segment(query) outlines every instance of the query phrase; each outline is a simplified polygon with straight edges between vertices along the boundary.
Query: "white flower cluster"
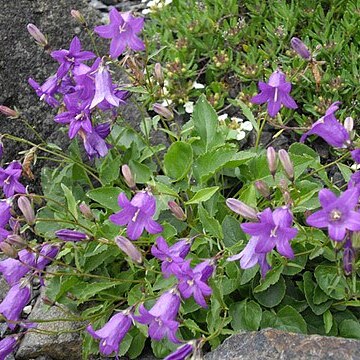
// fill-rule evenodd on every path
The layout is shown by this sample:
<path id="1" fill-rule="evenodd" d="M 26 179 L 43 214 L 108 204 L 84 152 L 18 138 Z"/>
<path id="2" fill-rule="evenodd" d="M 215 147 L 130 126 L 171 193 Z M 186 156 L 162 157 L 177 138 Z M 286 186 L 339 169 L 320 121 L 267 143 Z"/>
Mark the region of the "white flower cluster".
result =
<path id="1" fill-rule="evenodd" d="M 227 126 L 231 128 L 229 132 L 229 138 L 233 138 L 239 141 L 244 139 L 246 136 L 246 132 L 249 132 L 253 130 L 253 126 L 251 122 L 249 121 L 243 121 L 243 119 L 236 117 L 231 117 L 231 123 Z M 228 114 L 224 113 L 218 117 L 219 122 L 225 125 L 226 125 L 226 121 L 228 118 Z"/>
<path id="2" fill-rule="evenodd" d="M 142 14 L 146 15 L 147 14 L 161 10 L 163 7 L 168 5 L 172 3 L 172 0 L 149 0 L 151 1 L 145 0 L 140 1 L 143 3 L 147 3 L 146 6 L 147 6 L 146 8 L 142 10 Z"/>

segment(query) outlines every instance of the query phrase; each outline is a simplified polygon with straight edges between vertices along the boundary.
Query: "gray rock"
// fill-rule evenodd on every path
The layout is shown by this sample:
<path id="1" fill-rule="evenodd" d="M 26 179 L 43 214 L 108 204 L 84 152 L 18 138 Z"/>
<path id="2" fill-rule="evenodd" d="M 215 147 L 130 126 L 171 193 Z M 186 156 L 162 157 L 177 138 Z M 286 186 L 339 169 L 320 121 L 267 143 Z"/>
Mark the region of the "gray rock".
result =
<path id="1" fill-rule="evenodd" d="M 246 332 L 237 334 L 230 337 L 213 352 L 206 354 L 205 360 L 278 360 L 356 360 L 360 359 L 360 341 L 356 340 L 316 335 L 305 335 L 293 333 L 289 333 L 274 329 L 265 329 L 257 332 Z"/>
<path id="2" fill-rule="evenodd" d="M 46 322 L 38 322 L 37 330 L 51 333 L 51 335 L 34 331 L 29 331 L 24 337 L 16 354 L 16 360 L 27 360 L 42 357 L 42 359 L 63 360 L 77 360 L 81 359 L 81 347 L 82 343 L 79 331 L 75 331 L 84 324 L 79 322 L 69 321 L 58 321 L 55 319 L 65 319 L 70 317 L 63 311 L 55 306 L 49 307 L 43 303 L 42 298 L 44 291 L 43 289 L 41 294 L 38 298 L 29 318 L 29 320 L 42 320 Z"/>

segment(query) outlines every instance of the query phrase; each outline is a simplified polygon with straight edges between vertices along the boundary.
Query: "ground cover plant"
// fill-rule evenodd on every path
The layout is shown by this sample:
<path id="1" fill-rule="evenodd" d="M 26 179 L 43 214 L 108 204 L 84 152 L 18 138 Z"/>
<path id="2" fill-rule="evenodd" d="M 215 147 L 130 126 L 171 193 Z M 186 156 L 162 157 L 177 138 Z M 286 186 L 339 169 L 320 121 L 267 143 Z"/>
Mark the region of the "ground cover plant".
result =
<path id="1" fill-rule="evenodd" d="M 80 39 L 76 35 L 66 49 L 52 49 L 51 44 L 35 25 L 28 24 L 28 32 L 60 66 L 47 80 L 28 79 L 40 99 L 56 110 L 54 120 L 63 127 L 72 141 L 68 150 L 42 140 L 37 144 L 4 133 L 0 137 L 26 143 L 29 147 L 22 157 L 0 167 L 0 185 L 3 195 L 0 205 L 0 249 L 8 257 L 0 262 L 0 271 L 11 288 L 0 305 L 0 312 L 9 329 L 0 342 L 0 359 L 14 351 L 25 332 L 37 331 L 37 319 L 27 319 L 23 311 L 40 285 L 45 287 L 44 303 L 58 307 L 81 324 L 84 358 L 97 354 L 137 358 L 147 345 L 158 358 L 176 359 L 201 358 L 201 352 L 216 348 L 227 336 L 242 330 L 257 330 L 269 327 L 303 333 L 360 338 L 358 257 L 360 224 L 358 205 L 360 193 L 360 153 L 356 131 L 359 36 L 353 14 L 360 11 L 360 4 L 355 1 L 325 1 L 313 6 L 313 2 L 279 1 L 266 6 L 261 2 L 230 2 L 226 9 L 220 1 L 175 1 L 149 4 L 149 22 L 134 14 L 110 10 L 108 25 L 91 26 L 76 9 L 70 15 L 84 27 L 84 36 L 90 36 L 94 45 L 92 50 L 82 48 Z M 43 168 L 41 176 L 42 194 L 33 194 L 22 184 L 25 177 L 32 178 L 31 168 L 37 156 L 46 156 L 59 163 L 57 168 Z M 134 130 L 121 115 L 121 107 L 135 98 L 143 116 Z M 0 111 L 14 121 L 23 122 L 21 110 L 0 106 Z M 125 71 L 130 79 L 127 83 L 115 81 L 119 71 Z M 277 140 L 283 136 L 292 142 L 285 150 Z M 100 42 L 106 43 L 108 53 L 99 53 Z M 164 141 L 154 141 L 156 133 L 162 133 Z M 325 149 L 326 158 L 319 156 L 319 148 Z"/>

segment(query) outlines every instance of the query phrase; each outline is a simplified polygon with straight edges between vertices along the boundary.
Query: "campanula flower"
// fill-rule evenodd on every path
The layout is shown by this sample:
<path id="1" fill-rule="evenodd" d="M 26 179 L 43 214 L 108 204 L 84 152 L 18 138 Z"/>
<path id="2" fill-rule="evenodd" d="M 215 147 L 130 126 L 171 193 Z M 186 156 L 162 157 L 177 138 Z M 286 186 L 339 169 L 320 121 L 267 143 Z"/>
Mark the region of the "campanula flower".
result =
<path id="1" fill-rule="evenodd" d="M 127 46 L 135 51 L 141 51 L 145 49 L 145 45 L 137 35 L 143 29 L 144 23 L 144 18 L 134 18 L 130 12 L 119 13 L 116 8 L 112 8 L 109 14 L 110 24 L 95 27 L 94 31 L 102 38 L 112 39 L 110 46 L 110 54 L 112 58 L 116 58 L 122 54 Z"/>
<path id="2" fill-rule="evenodd" d="M 90 159 L 97 157 L 102 157 L 106 156 L 111 145 L 107 143 L 104 139 L 109 135 L 111 131 L 110 126 L 110 122 L 106 122 L 98 125 L 94 127 L 91 133 L 87 133 L 80 130 L 79 134 L 83 140 L 84 146 L 87 153 Z"/>
<path id="3" fill-rule="evenodd" d="M 356 163 L 360 164 L 360 148 L 358 149 L 354 149 L 356 150 L 351 151 L 351 155 L 353 159 Z"/>
<path id="4" fill-rule="evenodd" d="M 344 192 L 338 197 L 328 189 L 322 189 L 319 193 L 319 199 L 322 209 L 314 213 L 307 218 L 306 221 L 309 225 L 318 228 L 328 228 L 330 238 L 335 241 L 340 241 L 344 240 L 346 234 L 346 230 L 356 231 L 360 231 L 360 213 L 355 210 L 359 197 L 359 192 L 357 188 L 351 188 Z"/>
<path id="5" fill-rule="evenodd" d="M 156 240 L 156 244 L 152 245 L 151 251 L 152 255 L 158 259 L 162 260 L 162 272 L 165 278 L 167 278 L 178 270 L 180 271 L 180 266 L 184 263 L 184 259 L 190 251 L 191 245 L 191 240 L 183 239 L 177 242 L 173 245 L 169 247 L 163 237 L 158 237 Z"/>
<path id="6" fill-rule="evenodd" d="M 115 241 L 116 245 L 127 255 L 131 258 L 131 260 L 139 264 L 141 264 L 143 260 L 141 252 L 138 249 L 131 241 L 126 238 L 122 236 L 116 236 Z"/>
<path id="7" fill-rule="evenodd" d="M 312 125 L 311 129 L 302 135 L 300 142 L 304 142 L 309 135 L 315 134 L 319 136 L 325 140 L 329 145 L 340 148 L 346 148 L 350 140 L 350 135 L 344 127 L 336 118 L 334 114 L 339 108 L 340 102 L 334 102 L 327 110 L 324 116 L 318 120 Z"/>
<path id="8" fill-rule="evenodd" d="M 183 360 L 187 359 L 190 354 L 194 351 L 195 341 L 191 341 L 183 345 L 178 348 L 173 352 L 163 359 L 166 360 Z"/>
<path id="9" fill-rule="evenodd" d="M 0 313 L 4 316 L 7 321 L 11 321 L 15 322 L 19 320 L 22 311 L 29 301 L 31 296 L 31 288 L 29 283 L 25 279 L 25 281 L 20 282 L 11 287 L 9 291 L 4 299 L 0 304 Z M 8 326 L 12 331 L 16 327 L 16 323 L 9 323 Z"/>
<path id="10" fill-rule="evenodd" d="M 71 241 L 75 242 L 80 241 L 87 240 L 89 239 L 88 235 L 82 232 L 74 230 L 66 229 L 62 229 L 55 232 L 55 236 L 64 241 Z"/>
<path id="11" fill-rule="evenodd" d="M 149 311 L 141 304 L 139 308 L 140 316 L 134 316 L 135 320 L 140 323 L 149 325 L 149 336 L 154 340 L 159 341 L 166 336 L 171 341 L 175 343 L 179 343 L 179 340 L 175 337 L 180 323 L 176 320 L 180 305 L 180 297 L 176 290 L 174 289 L 169 291 L 164 292 Z"/>
<path id="12" fill-rule="evenodd" d="M 261 93 L 255 96 L 250 100 L 252 103 L 259 104 L 268 103 L 267 110 L 271 117 L 275 117 L 280 110 L 282 104 L 283 105 L 288 108 L 295 109 L 297 108 L 297 104 L 290 95 L 291 87 L 291 83 L 287 82 L 285 74 L 279 70 L 277 70 L 270 76 L 268 84 L 260 81 L 258 84 Z"/>
<path id="13" fill-rule="evenodd" d="M 81 44 L 79 38 L 75 36 L 70 44 L 69 50 L 62 49 L 51 52 L 51 56 L 61 64 L 57 71 L 57 77 L 60 78 L 64 77 L 70 69 L 78 66 L 84 61 L 92 59 L 95 57 L 95 54 L 89 51 L 81 51 Z"/>
<path id="14" fill-rule="evenodd" d="M 12 196 L 16 193 L 26 193 L 25 187 L 18 181 L 21 176 L 22 170 L 22 166 L 18 161 L 13 161 L 5 168 L 0 168 L 0 187 L 2 187 L 5 195 L 8 198 Z"/>
<path id="15" fill-rule="evenodd" d="M 0 343 L 0 359 L 3 360 L 7 358 L 7 355 L 11 354 L 15 349 L 18 343 L 19 335 L 11 335 L 13 336 L 8 336 L 1 340 Z"/>
<path id="16" fill-rule="evenodd" d="M 124 193 L 121 193 L 118 198 L 118 204 L 123 209 L 119 212 L 110 216 L 110 220 L 114 223 L 121 226 L 127 225 L 127 235 L 131 240 L 135 240 L 139 238 L 145 228 L 149 233 L 153 234 L 160 233 L 163 229 L 161 225 L 154 221 L 152 217 L 154 216 L 156 209 L 156 201 L 154 196 L 146 191 L 143 191 L 136 194 L 130 202 Z"/>
<path id="17" fill-rule="evenodd" d="M 293 37 L 290 42 L 292 47 L 297 53 L 299 56 L 308 61 L 311 60 L 311 54 L 309 50 L 305 44 L 298 38 L 297 37 Z"/>
<path id="18" fill-rule="evenodd" d="M 33 89 L 34 89 L 36 93 L 40 98 L 40 100 L 43 100 L 52 107 L 57 107 L 61 104 L 59 102 L 54 96 L 57 92 L 59 87 L 58 83 L 58 79 L 56 75 L 52 75 L 41 85 L 31 78 L 28 79 L 28 82 Z"/>
<path id="19" fill-rule="evenodd" d="M 92 325 L 87 326 L 86 330 L 88 331 L 93 338 L 100 340 L 100 352 L 104 355 L 108 356 L 114 353 L 117 355 L 118 353 L 120 344 L 132 325 L 132 321 L 131 312 L 126 310 L 116 314 L 110 318 L 108 322 L 100 329 L 96 331 L 93 329 Z"/>
<path id="20" fill-rule="evenodd" d="M 8 200 L 0 200 L 0 228 L 1 228 L 5 227 L 8 223 L 11 217 L 11 213 L 10 212 L 11 208 L 10 201 Z"/>
<path id="21" fill-rule="evenodd" d="M 356 172 L 352 174 L 348 183 L 348 189 L 353 188 L 357 188 L 359 191 L 360 194 L 360 171 L 356 171 Z"/>

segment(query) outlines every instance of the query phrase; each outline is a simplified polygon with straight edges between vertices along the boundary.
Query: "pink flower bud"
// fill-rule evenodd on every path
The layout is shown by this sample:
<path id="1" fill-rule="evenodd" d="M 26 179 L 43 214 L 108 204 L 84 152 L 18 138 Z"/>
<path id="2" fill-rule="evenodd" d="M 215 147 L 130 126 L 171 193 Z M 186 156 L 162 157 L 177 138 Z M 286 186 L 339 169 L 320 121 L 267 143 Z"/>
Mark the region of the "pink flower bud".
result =
<path id="1" fill-rule="evenodd" d="M 80 11 L 73 9 L 72 9 L 70 13 L 71 13 L 71 16 L 81 24 L 84 25 L 86 25 L 86 21 L 84 17 L 80 12 Z"/>
<path id="2" fill-rule="evenodd" d="M 132 242 L 126 238 L 122 236 L 118 236 L 115 238 L 115 242 L 119 248 L 135 262 L 139 264 L 141 264 L 143 260 L 140 251 L 138 250 L 136 246 L 134 246 Z"/>
<path id="3" fill-rule="evenodd" d="M 258 220 L 257 213 L 255 209 L 236 199 L 232 198 L 228 198 L 226 201 L 226 205 L 233 211 L 245 218 L 251 220 L 259 221 Z"/>
<path id="4" fill-rule="evenodd" d="M 16 111 L 6 106 L 2 105 L 0 105 L 0 112 L 4 115 L 10 118 L 12 118 L 14 119 L 19 117 L 19 113 Z"/>
<path id="5" fill-rule="evenodd" d="M 268 165 L 270 172 L 274 179 L 276 173 L 277 167 L 277 159 L 275 149 L 272 147 L 268 147 L 267 150 L 267 159 Z"/>
<path id="6" fill-rule="evenodd" d="M 136 188 L 136 184 L 132 173 L 130 168 L 127 164 L 125 164 L 121 166 L 121 171 L 124 178 L 124 180 L 128 186 L 131 190 L 135 190 Z"/>
<path id="7" fill-rule="evenodd" d="M 6 255 L 11 258 L 16 258 L 17 256 L 17 251 L 15 250 L 13 246 L 6 242 L 1 242 L 0 245 L 0 250 Z"/>
<path id="8" fill-rule="evenodd" d="M 160 104 L 156 103 L 153 106 L 153 110 L 158 114 L 168 120 L 172 120 L 174 117 L 172 111 L 165 107 Z"/>
<path id="9" fill-rule="evenodd" d="M 164 77 L 162 67 L 160 63 L 156 63 L 154 69 L 154 71 L 155 77 L 160 86 L 163 86 L 164 84 Z"/>
<path id="10" fill-rule="evenodd" d="M 293 182 L 294 180 L 294 168 L 288 153 L 286 150 L 282 149 L 278 151 L 278 153 L 280 161 L 284 169 L 285 173 L 289 180 Z"/>
<path id="11" fill-rule="evenodd" d="M 22 213 L 26 221 L 29 225 L 33 225 L 35 222 L 35 215 L 34 210 L 30 201 L 26 196 L 20 196 L 18 199 L 18 206 Z"/>
<path id="12" fill-rule="evenodd" d="M 268 185 L 263 181 L 259 180 L 260 181 L 256 181 L 255 184 L 254 183 L 256 189 L 263 197 L 268 198 L 270 197 L 270 189 Z"/>
<path id="13" fill-rule="evenodd" d="M 33 24 L 29 23 L 27 26 L 27 29 L 30 34 L 35 40 L 37 43 L 45 48 L 49 47 L 48 46 L 48 43 L 46 38 L 42 32 Z"/>
<path id="14" fill-rule="evenodd" d="M 305 44 L 298 38 L 297 37 L 293 37 L 290 42 L 292 47 L 297 53 L 298 55 L 304 59 L 309 61 L 311 58 L 311 54 L 309 50 Z"/>
<path id="15" fill-rule="evenodd" d="M 93 220 L 94 218 L 94 216 L 89 206 L 83 202 L 79 205 L 79 209 L 80 211 L 84 216 L 84 217 L 90 220 Z"/>
<path id="16" fill-rule="evenodd" d="M 169 201 L 168 204 L 169 208 L 172 213 L 177 219 L 181 221 L 185 221 L 187 217 L 185 213 L 181 207 L 174 201 Z"/>

